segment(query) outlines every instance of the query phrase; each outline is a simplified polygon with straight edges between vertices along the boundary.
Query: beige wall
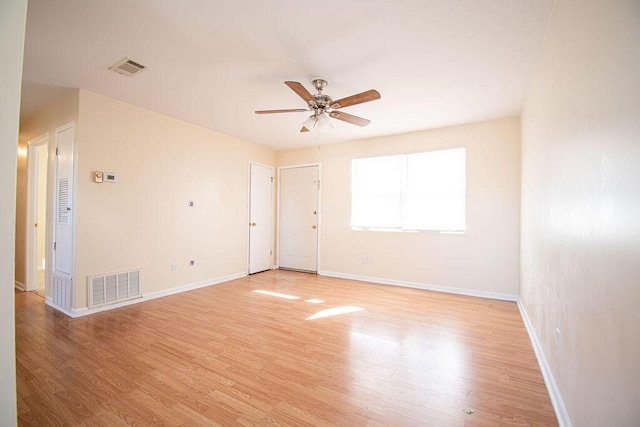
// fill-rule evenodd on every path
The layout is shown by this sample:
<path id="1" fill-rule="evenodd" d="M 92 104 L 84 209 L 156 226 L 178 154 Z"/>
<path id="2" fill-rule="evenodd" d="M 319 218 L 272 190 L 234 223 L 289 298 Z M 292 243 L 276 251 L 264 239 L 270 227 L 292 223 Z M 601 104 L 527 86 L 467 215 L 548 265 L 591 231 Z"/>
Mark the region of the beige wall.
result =
<path id="1" fill-rule="evenodd" d="M 521 298 L 552 371 L 574 426 L 638 426 L 640 411 L 640 192 L 640 3 L 636 0 L 558 0 L 523 113 L 522 251 Z M 554 331 L 557 326 L 561 332 L 560 352 L 556 351 Z"/>
<path id="2" fill-rule="evenodd" d="M 514 296 L 518 295 L 519 277 L 520 128 L 518 118 L 507 119 L 393 136 L 278 152 L 278 166 L 322 162 L 322 214 L 320 230 L 320 271 L 438 286 Z M 350 226 L 350 198 L 351 162 L 353 158 L 425 151 L 462 146 L 467 147 L 467 231 L 465 235 L 442 234 L 433 232 L 409 233 L 364 231 L 351 231 Z M 368 256 L 368 264 L 362 264 L 362 258 Z"/>
<path id="3" fill-rule="evenodd" d="M 145 294 L 198 283 L 247 272 L 248 194 L 248 166 L 250 160 L 275 166 L 275 152 L 267 148 L 240 140 L 121 102 L 81 90 L 79 125 L 77 131 L 76 292 L 75 309 L 87 306 L 86 276 L 139 268 L 143 268 L 143 289 Z M 97 184 L 91 181 L 94 170 L 118 174 L 118 182 Z M 178 263 L 178 271 L 172 274 L 171 265 Z M 188 265 L 190 259 L 197 261 L 194 267 Z M 194 201 L 194 207 L 188 207 L 188 201 Z"/>
<path id="4" fill-rule="evenodd" d="M 48 133 L 49 139 L 49 158 L 47 197 L 48 213 L 47 224 L 53 224 L 53 200 L 54 194 L 53 187 L 55 168 L 55 132 L 56 128 L 72 121 L 78 121 L 78 104 L 79 90 L 70 90 L 67 94 L 52 103 L 34 116 L 20 123 L 19 147 L 26 153 L 28 141 L 35 139 L 44 134 Z M 27 212 L 27 156 L 21 156 L 18 160 L 16 210 L 16 239 L 15 243 L 16 257 L 16 280 L 26 285 L 26 244 L 27 232 L 26 228 Z M 49 227 L 46 231 L 51 241 L 52 227 Z M 50 241 L 45 253 L 51 254 Z M 49 261 L 46 266 L 52 266 Z"/>
<path id="5" fill-rule="evenodd" d="M 14 0 L 0 2 L 0 76 L 0 171 L 0 247 L 0 426 L 15 426 L 17 422 L 15 362 L 14 280 L 14 261 L 16 170 L 17 145 L 22 68 L 27 4 L 26 0 Z"/>

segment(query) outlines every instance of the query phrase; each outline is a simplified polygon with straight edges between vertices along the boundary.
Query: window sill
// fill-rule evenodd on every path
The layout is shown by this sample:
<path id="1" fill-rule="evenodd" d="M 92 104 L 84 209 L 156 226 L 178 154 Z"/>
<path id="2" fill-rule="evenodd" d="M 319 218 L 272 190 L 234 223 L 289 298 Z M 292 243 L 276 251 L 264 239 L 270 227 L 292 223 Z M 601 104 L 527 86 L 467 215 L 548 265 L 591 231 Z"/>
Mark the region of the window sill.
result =
<path id="1" fill-rule="evenodd" d="M 403 233 L 432 233 L 452 235 L 466 235 L 466 230 L 455 231 L 451 230 L 418 230 L 396 229 L 388 228 L 366 227 L 351 227 L 351 231 L 367 231 L 380 232 Z"/>

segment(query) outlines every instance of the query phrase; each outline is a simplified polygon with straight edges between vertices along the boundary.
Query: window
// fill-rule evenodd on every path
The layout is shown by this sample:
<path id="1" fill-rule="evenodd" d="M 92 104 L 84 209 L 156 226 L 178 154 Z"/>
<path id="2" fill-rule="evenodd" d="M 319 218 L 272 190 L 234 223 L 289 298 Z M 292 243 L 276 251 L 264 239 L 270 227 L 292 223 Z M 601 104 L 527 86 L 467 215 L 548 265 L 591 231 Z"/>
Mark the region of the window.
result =
<path id="1" fill-rule="evenodd" d="M 408 230 L 465 231 L 465 221 L 466 152 L 465 148 L 458 148 L 437 151 L 403 155 L 356 159 L 352 160 L 352 208 L 351 227 L 357 229 Z"/>

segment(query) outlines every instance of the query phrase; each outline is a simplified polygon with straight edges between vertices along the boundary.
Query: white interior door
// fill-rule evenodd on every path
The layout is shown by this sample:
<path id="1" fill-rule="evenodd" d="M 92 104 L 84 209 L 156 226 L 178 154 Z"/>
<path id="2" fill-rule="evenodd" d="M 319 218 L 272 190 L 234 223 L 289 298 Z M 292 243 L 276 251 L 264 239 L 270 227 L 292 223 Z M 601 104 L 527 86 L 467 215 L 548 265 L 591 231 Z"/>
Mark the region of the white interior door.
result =
<path id="1" fill-rule="evenodd" d="M 56 129 L 56 166 L 54 228 L 53 282 L 53 303 L 63 309 L 70 309 L 72 300 L 73 266 L 74 262 L 73 233 L 73 197 L 74 145 L 74 125 L 72 123 Z"/>
<path id="2" fill-rule="evenodd" d="M 255 163 L 250 163 L 250 190 L 249 223 L 249 274 L 255 273 L 271 269 L 272 263 L 273 205 L 273 168 Z"/>
<path id="3" fill-rule="evenodd" d="M 281 169 L 279 178 L 280 188 L 279 255 L 279 267 L 298 270 L 317 272 L 318 228 L 319 166 L 314 166 Z"/>

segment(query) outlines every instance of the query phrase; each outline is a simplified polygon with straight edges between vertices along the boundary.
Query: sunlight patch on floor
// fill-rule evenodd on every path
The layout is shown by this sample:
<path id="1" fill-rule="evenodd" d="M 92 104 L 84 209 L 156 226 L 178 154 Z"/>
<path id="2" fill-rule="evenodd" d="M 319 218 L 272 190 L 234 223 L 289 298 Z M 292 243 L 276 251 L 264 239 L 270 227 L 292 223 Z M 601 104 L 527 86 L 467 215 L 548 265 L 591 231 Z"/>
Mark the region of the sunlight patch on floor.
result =
<path id="1" fill-rule="evenodd" d="M 322 310 L 311 316 L 305 320 L 313 320 L 338 315 L 356 312 L 365 310 L 361 307 L 349 306 L 340 306 L 342 307 L 337 307 L 329 309 Z"/>
<path id="2" fill-rule="evenodd" d="M 276 297 L 291 300 L 295 300 L 299 299 L 299 297 L 270 291 L 262 290 L 254 290 L 253 292 L 265 295 L 273 296 Z"/>
<path id="3" fill-rule="evenodd" d="M 320 304 L 325 302 L 324 300 L 316 299 L 309 299 L 305 300 L 305 302 L 313 304 Z"/>

